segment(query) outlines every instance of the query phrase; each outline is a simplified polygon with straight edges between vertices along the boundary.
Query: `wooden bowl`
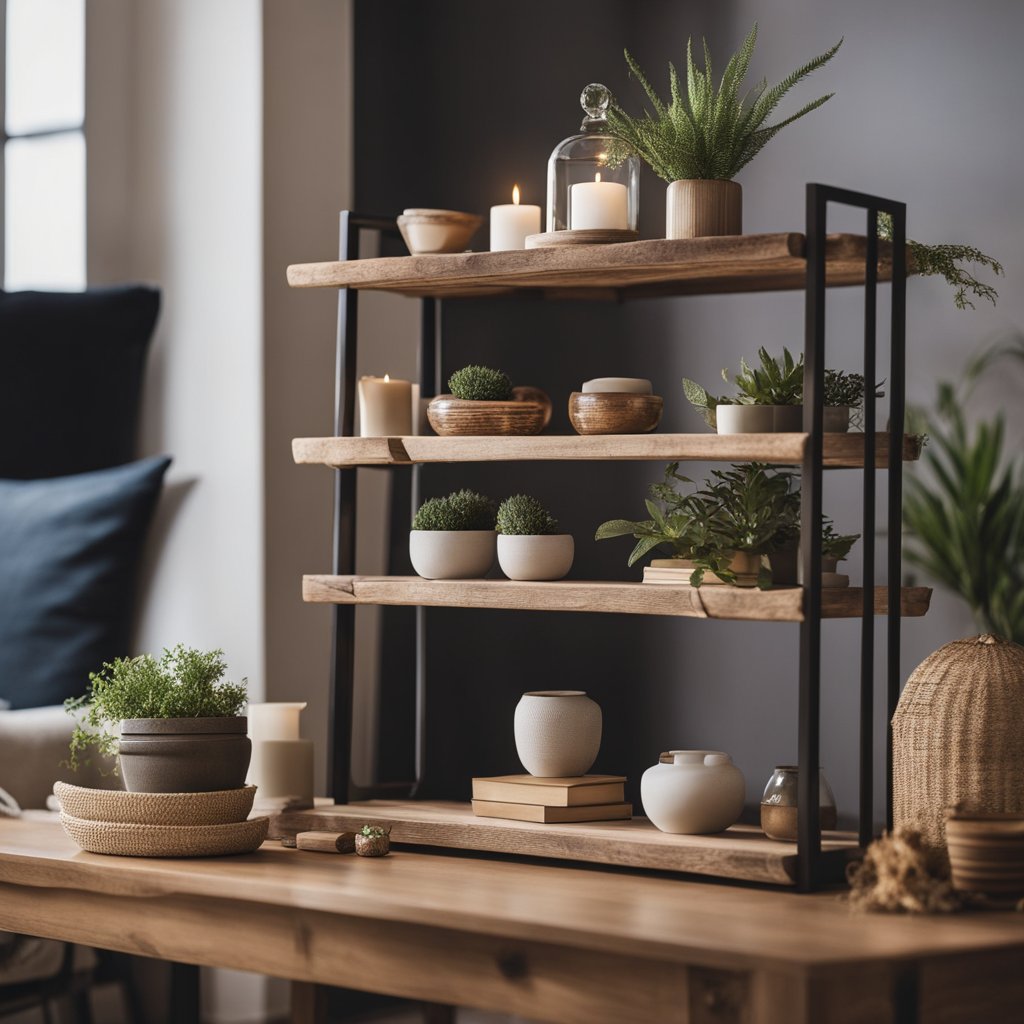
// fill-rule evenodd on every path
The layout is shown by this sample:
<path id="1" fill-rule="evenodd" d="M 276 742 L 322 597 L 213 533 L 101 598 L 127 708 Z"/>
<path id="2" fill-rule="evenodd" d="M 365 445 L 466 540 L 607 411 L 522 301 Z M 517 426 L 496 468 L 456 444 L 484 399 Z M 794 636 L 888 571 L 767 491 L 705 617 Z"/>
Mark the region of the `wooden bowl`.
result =
<path id="1" fill-rule="evenodd" d="M 572 426 L 580 435 L 607 434 L 638 434 L 653 431 L 658 425 L 663 411 L 663 400 L 660 396 L 617 392 L 597 392 L 591 393 L 573 392 L 569 399 L 568 411 Z"/>
<path id="2" fill-rule="evenodd" d="M 954 887 L 958 890 L 1003 895 L 1024 895 L 1024 815 L 951 811 L 946 816 L 946 836 Z"/>
<path id="3" fill-rule="evenodd" d="M 483 218 L 477 215 L 456 211 L 428 209 L 407 209 L 397 219 L 397 225 L 411 254 L 455 253 L 464 251 L 483 223 Z"/>
<path id="4" fill-rule="evenodd" d="M 431 400 L 427 408 L 428 421 L 438 435 L 449 436 L 535 435 L 541 432 L 551 419 L 551 400 L 543 390 L 531 387 L 514 387 L 511 401 L 478 401 L 458 399 L 451 395 L 441 395 Z"/>

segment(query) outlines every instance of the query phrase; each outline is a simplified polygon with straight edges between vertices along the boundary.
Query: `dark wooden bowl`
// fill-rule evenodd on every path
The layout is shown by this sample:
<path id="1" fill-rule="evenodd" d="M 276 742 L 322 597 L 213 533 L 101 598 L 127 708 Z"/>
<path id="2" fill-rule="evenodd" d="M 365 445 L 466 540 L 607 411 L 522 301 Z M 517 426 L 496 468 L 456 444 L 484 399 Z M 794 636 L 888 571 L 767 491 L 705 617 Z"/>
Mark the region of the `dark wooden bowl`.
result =
<path id="1" fill-rule="evenodd" d="M 513 391 L 513 399 L 509 401 L 478 401 L 458 399 L 449 394 L 433 398 L 427 408 L 428 421 L 437 434 L 443 436 L 475 436 L 534 435 L 540 433 L 550 421 L 552 408 L 549 396 L 541 390 L 533 387 L 515 387 Z"/>
<path id="2" fill-rule="evenodd" d="M 660 396 L 628 393 L 606 392 L 573 392 L 569 399 L 568 411 L 572 426 L 580 435 L 605 434 L 638 434 L 653 431 L 658 425 L 663 411 L 663 400 Z"/>

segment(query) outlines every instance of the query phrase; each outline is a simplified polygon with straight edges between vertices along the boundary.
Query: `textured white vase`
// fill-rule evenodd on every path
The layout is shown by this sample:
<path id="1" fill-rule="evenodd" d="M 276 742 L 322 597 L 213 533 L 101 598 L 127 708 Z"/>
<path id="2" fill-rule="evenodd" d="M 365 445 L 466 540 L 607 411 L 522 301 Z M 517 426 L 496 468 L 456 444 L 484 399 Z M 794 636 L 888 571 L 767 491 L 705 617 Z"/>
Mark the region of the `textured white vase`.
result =
<path id="1" fill-rule="evenodd" d="M 745 782 L 741 772 L 725 752 L 697 750 L 693 751 L 670 751 L 671 763 L 661 761 L 645 771 L 641 781 L 641 798 L 645 814 L 660 831 L 675 834 L 705 834 L 721 832 L 735 823 L 744 809 Z"/>
<path id="2" fill-rule="evenodd" d="M 742 234 L 742 188 L 737 182 L 705 179 L 676 180 L 666 187 L 666 239 L 682 239 L 708 236 L 737 235 Z"/>
<path id="3" fill-rule="evenodd" d="M 599 706 L 582 691 L 539 691 L 524 693 L 516 707 L 514 725 L 517 752 L 523 766 L 531 775 L 541 777 L 577 777 L 585 774 L 593 764 L 599 751 L 602 728 L 602 714 Z"/>
<path id="4" fill-rule="evenodd" d="M 570 571 L 574 556 L 574 540 L 570 534 L 536 535 L 509 535 L 499 534 L 497 541 L 497 552 L 500 568 L 509 579 L 521 581 L 549 581 L 561 579 Z"/>
<path id="5" fill-rule="evenodd" d="M 412 530 L 410 534 L 410 561 L 417 574 L 427 579 L 457 579 L 480 578 L 487 575 L 494 563 L 497 535 L 495 531 L 422 531 Z"/>

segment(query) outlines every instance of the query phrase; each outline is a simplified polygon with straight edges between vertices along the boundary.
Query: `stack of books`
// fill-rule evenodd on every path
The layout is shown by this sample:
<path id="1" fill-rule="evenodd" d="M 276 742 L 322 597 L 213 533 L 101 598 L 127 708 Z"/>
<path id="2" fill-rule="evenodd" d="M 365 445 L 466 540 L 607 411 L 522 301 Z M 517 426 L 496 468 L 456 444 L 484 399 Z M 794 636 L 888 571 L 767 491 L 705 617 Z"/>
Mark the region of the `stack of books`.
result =
<path id="1" fill-rule="evenodd" d="M 502 818 L 543 823 L 561 823 L 629 819 L 632 815 L 632 805 L 624 800 L 625 777 L 601 775 L 559 778 L 543 778 L 522 774 L 493 777 L 474 778 L 472 808 L 477 816 Z"/>

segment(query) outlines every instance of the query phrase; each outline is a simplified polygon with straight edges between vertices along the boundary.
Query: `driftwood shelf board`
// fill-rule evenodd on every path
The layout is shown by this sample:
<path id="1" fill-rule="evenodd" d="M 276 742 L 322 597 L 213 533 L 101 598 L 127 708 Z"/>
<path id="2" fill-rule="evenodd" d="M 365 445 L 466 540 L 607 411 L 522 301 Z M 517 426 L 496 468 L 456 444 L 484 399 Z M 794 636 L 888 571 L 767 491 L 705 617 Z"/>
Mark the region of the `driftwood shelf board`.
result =
<path id="1" fill-rule="evenodd" d="M 306 575 L 303 580 L 303 597 L 306 602 L 357 605 L 391 605 L 517 610 L 593 612 L 659 615 L 732 620 L 801 622 L 804 617 L 804 590 L 799 587 L 778 587 L 766 590 L 717 585 L 695 588 L 685 584 L 673 585 L 620 582 L 568 581 L 529 583 L 506 580 L 429 580 L 419 577 Z M 823 589 L 823 618 L 852 618 L 861 616 L 863 596 L 860 587 Z M 902 615 L 916 618 L 928 612 L 931 588 L 911 587 L 902 589 Z M 875 587 L 874 612 L 883 616 L 887 610 L 887 588 Z"/>
<path id="2" fill-rule="evenodd" d="M 467 803 L 370 801 L 282 813 L 271 820 L 272 837 L 312 830 L 339 832 L 356 830 L 369 823 L 391 826 L 391 840 L 396 844 L 451 848 L 704 875 L 780 885 L 793 885 L 796 872 L 796 844 L 771 840 L 755 827 L 739 825 L 719 834 L 706 836 L 672 835 L 658 831 L 646 818 L 609 822 L 549 824 L 476 817 Z M 834 859 L 838 879 L 846 862 L 859 852 L 852 833 L 824 833 L 823 848 Z"/>
<path id="3" fill-rule="evenodd" d="M 289 285 L 300 288 L 339 287 L 397 292 L 408 296 L 445 298 L 478 297 L 533 292 L 548 298 L 596 299 L 613 300 L 647 296 L 751 292 L 802 289 L 806 284 L 805 235 L 792 232 L 676 240 L 656 239 L 604 245 L 543 248 L 502 252 L 476 252 L 377 258 L 291 265 L 286 273 Z M 837 234 L 827 237 L 827 282 L 830 286 L 863 284 L 866 241 L 861 235 Z M 891 245 L 880 242 L 879 281 L 891 278 Z"/>
<path id="4" fill-rule="evenodd" d="M 809 435 L 802 433 L 739 434 L 643 434 L 587 436 L 572 435 L 504 436 L 323 437 L 292 440 L 294 462 L 301 464 L 319 464 L 334 467 L 406 465 L 420 463 L 454 463 L 512 461 L 610 461 L 623 460 L 672 461 L 755 461 L 777 464 L 800 465 Z M 824 441 L 824 465 L 828 468 L 855 468 L 864 466 L 864 435 L 860 433 L 826 434 Z M 913 461 L 920 457 L 922 439 L 918 434 L 904 437 L 903 461 Z M 888 433 L 876 434 L 876 467 L 885 468 L 888 458 Z"/>

